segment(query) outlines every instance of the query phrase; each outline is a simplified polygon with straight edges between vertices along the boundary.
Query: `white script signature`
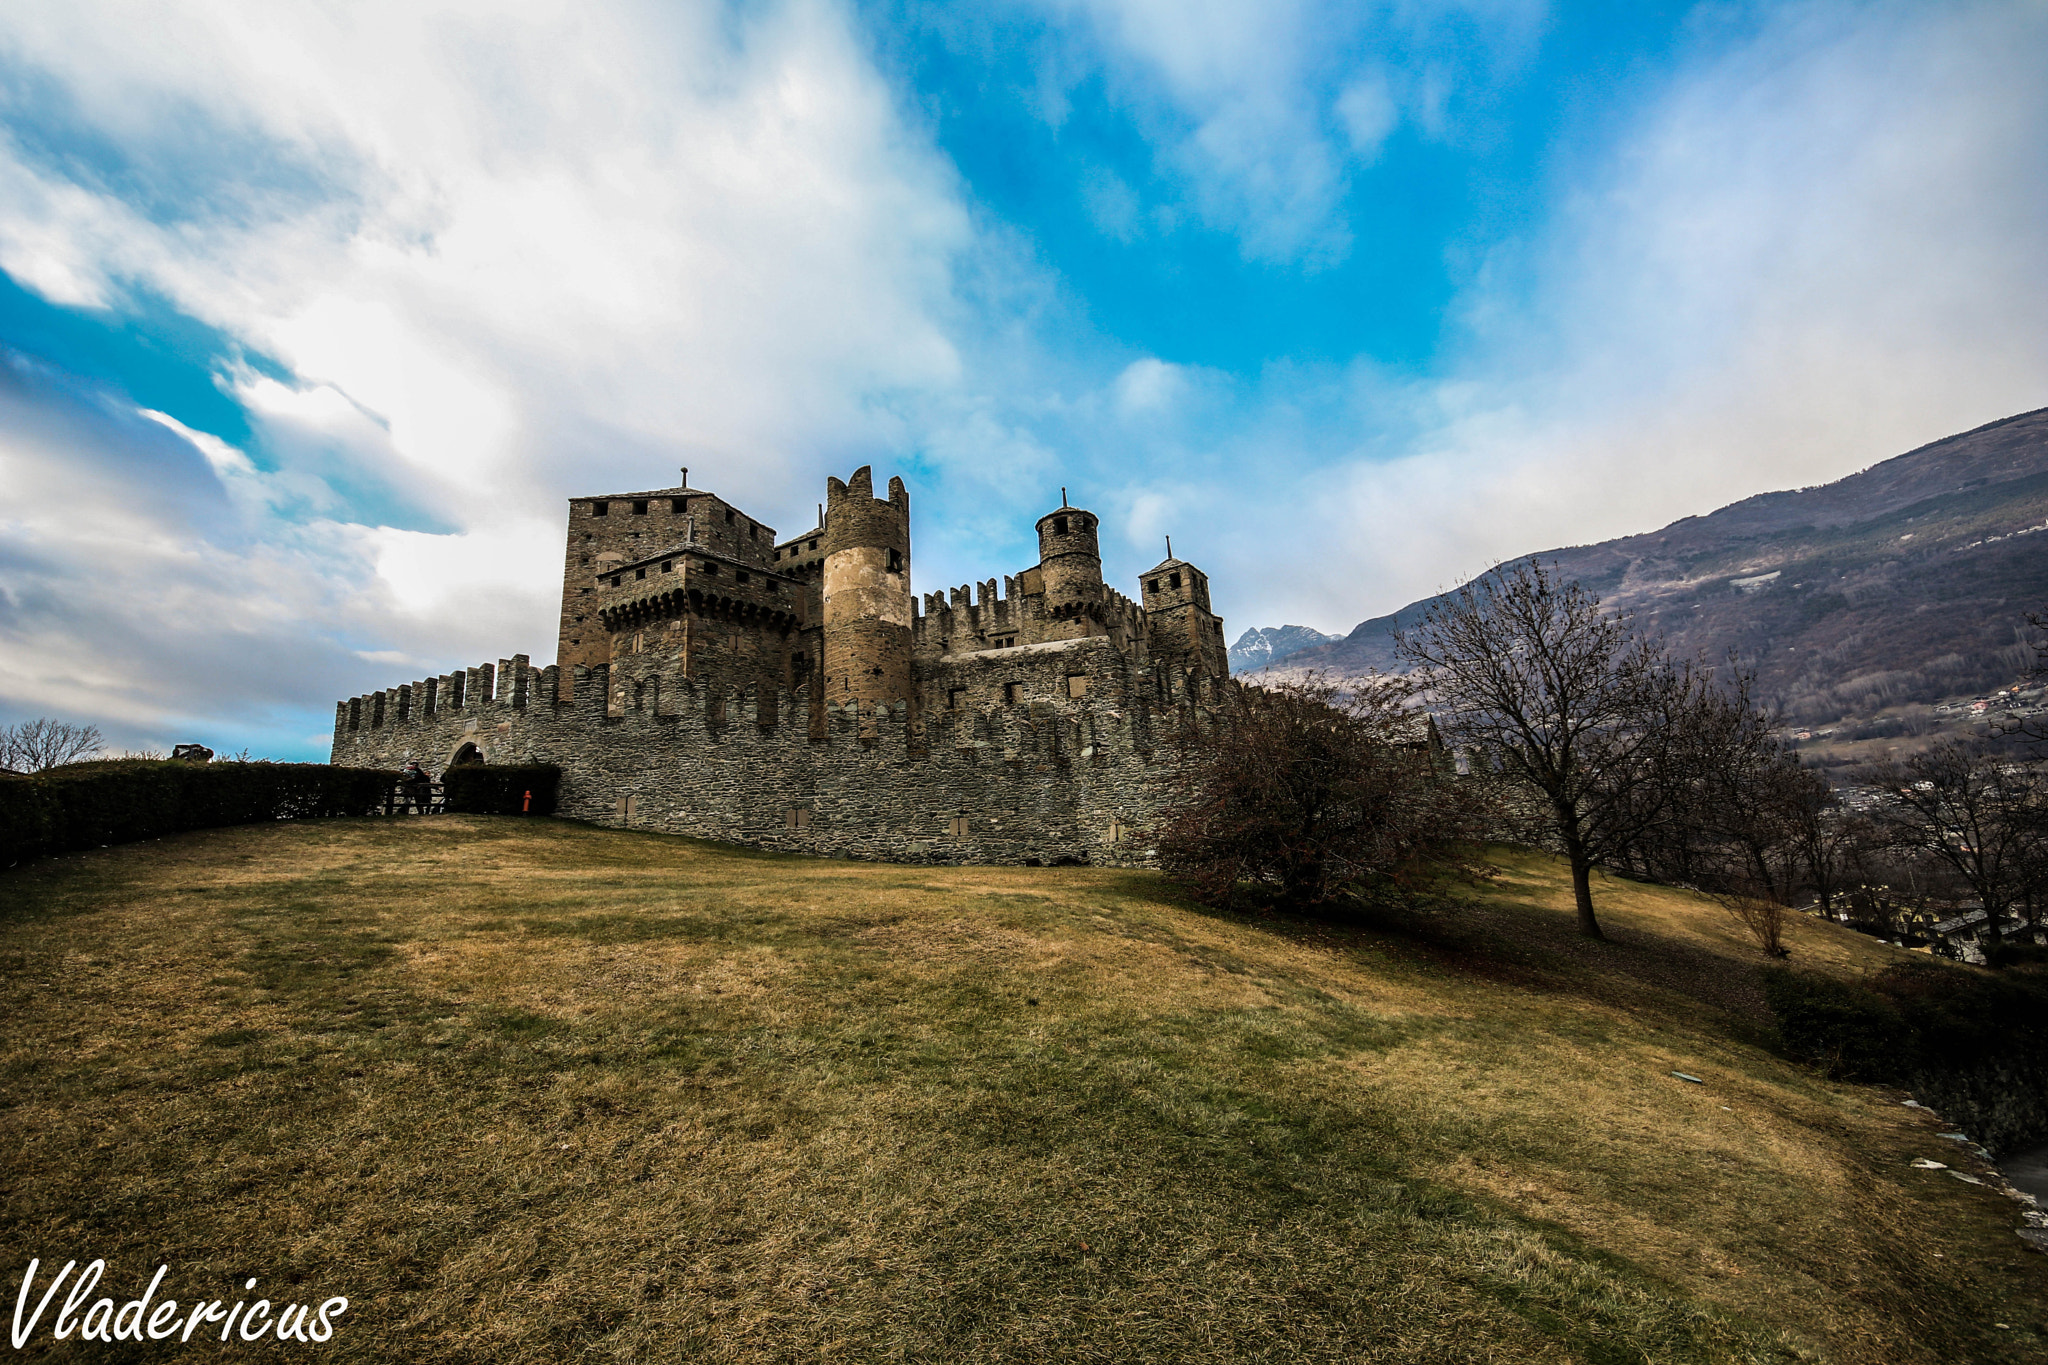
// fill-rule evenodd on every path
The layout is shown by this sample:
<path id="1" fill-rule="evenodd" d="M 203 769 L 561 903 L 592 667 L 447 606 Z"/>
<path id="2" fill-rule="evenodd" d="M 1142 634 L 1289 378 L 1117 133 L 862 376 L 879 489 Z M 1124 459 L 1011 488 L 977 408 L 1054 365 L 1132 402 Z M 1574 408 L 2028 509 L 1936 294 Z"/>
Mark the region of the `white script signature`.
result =
<path id="1" fill-rule="evenodd" d="M 105 1271 L 105 1260 L 95 1259 L 77 1276 L 50 1325 L 55 1339 L 64 1340 L 76 1329 L 81 1340 L 122 1341 L 162 1340 L 176 1335 L 181 1342 L 214 1323 L 221 1323 L 220 1341 L 229 1342 L 232 1334 L 249 1343 L 273 1334 L 277 1341 L 324 1342 L 333 1337 L 335 1320 L 348 1309 L 348 1298 L 330 1297 L 315 1310 L 296 1303 L 281 1306 L 273 1319 L 271 1300 L 237 1301 L 229 1309 L 220 1301 L 197 1300 L 181 1315 L 177 1300 L 167 1298 L 150 1306 L 169 1268 L 161 1264 L 141 1297 L 117 1304 L 110 1296 L 87 1302 Z M 34 1334 L 43 1314 L 78 1263 L 70 1261 L 49 1283 L 31 1314 L 27 1311 L 40 1261 L 32 1258 L 21 1282 L 12 1325 L 13 1348 L 22 1349 Z M 258 1280 L 249 1278 L 243 1290 L 254 1290 Z"/>

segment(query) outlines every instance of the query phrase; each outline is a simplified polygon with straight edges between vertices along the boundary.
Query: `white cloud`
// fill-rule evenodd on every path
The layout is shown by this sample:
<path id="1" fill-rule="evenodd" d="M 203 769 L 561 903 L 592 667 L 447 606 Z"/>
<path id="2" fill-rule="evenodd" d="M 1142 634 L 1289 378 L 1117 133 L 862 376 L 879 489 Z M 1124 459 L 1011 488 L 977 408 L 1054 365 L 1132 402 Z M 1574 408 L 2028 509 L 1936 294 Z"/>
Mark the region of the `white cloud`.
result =
<path id="1" fill-rule="evenodd" d="M 1398 125 L 1401 113 L 1384 74 L 1375 72 L 1360 77 L 1347 86 L 1339 95 L 1335 107 L 1354 152 L 1362 161 L 1369 162 L 1377 157 L 1381 147 Z"/>
<path id="2" fill-rule="evenodd" d="M 124 559 L 147 577 L 153 624 L 97 657 L 128 657 L 140 638 L 231 629 L 299 649 L 306 631 L 337 641 L 358 627 L 378 648 L 448 666 L 525 648 L 544 659 L 554 638 L 550 554 L 564 491 L 641 485 L 676 463 L 774 518 L 819 455 L 900 437 L 896 396 L 946 391 L 961 375 L 953 272 L 975 241 L 949 167 L 904 123 L 842 7 L 802 0 L 737 12 L 682 6 L 386 2 L 333 6 L 107 2 L 13 8 L 0 18 L 0 60 L 61 97 L 11 115 L 53 121 L 78 145 L 117 147 L 117 162 L 92 166 L 20 138 L 0 142 L 0 266 L 56 303 L 110 307 L 143 290 L 282 364 L 292 377 L 232 366 L 221 379 L 254 431 L 245 453 L 159 413 L 149 418 L 199 452 L 242 511 L 202 528 L 144 518 Z M 9 530 L 65 572 L 105 578 L 107 620 L 128 619 L 105 539 L 28 513 Z M 33 648 L 68 660 L 72 704 L 135 725 L 149 710 L 140 692 L 35 634 Z M 15 409 L 10 460 L 48 472 L 60 457 Z M 133 522 L 127 491 L 114 483 L 71 495 L 108 526 Z M 15 706 L 54 704 L 42 666 L 0 680 Z M 118 412 L 95 439 L 135 439 Z M 204 687 L 158 704 L 205 709 Z"/>
<path id="3" fill-rule="evenodd" d="M 1127 417 L 1154 413 L 1170 408 L 1186 389 L 1187 381 L 1184 368 L 1148 356 L 1132 363 L 1123 370 L 1113 386 L 1117 411 Z"/>
<path id="4" fill-rule="evenodd" d="M 2017 2 L 1920 9 L 1810 5 L 1778 11 L 1757 36 L 1684 70 L 1618 142 L 1575 168 L 1569 209 L 1522 258 L 1497 260 L 1463 300 L 1473 339 L 1462 372 L 1448 382 L 1408 384 L 1393 399 L 1414 431 L 1401 458 L 1356 462 L 1313 516 L 1326 529 L 1316 545 L 1345 544 L 1346 573 L 1295 576 L 1324 628 L 1340 628 L 1441 588 L 1499 558 L 1650 529 L 1761 491 L 1829 481 L 1928 441 L 2048 402 L 2048 147 L 2038 134 L 2048 123 L 2048 10 Z"/>
<path id="5" fill-rule="evenodd" d="M 1099 62 L 1158 150 L 1162 170 L 1183 184 L 1191 204 L 1210 226 L 1236 234 L 1248 260 L 1316 266 L 1340 260 L 1350 251 L 1352 234 L 1342 211 L 1354 168 L 1371 162 L 1406 114 L 1439 139 L 1455 139 L 1449 107 L 1456 91 L 1469 91 L 1531 50 L 1547 8 L 1543 0 L 1436 0 L 1368 5 L 1306 0 L 1039 0 L 1040 7 L 1095 38 L 1086 62 L 1056 48 L 1044 77 L 1073 84 Z M 1330 69 L 1331 62 L 1360 51 L 1376 59 L 1372 70 L 1348 74 Z M 1063 99 L 1040 101 L 1064 118 Z M 1395 67 L 1409 74 L 1396 83 L 1385 72 Z"/>

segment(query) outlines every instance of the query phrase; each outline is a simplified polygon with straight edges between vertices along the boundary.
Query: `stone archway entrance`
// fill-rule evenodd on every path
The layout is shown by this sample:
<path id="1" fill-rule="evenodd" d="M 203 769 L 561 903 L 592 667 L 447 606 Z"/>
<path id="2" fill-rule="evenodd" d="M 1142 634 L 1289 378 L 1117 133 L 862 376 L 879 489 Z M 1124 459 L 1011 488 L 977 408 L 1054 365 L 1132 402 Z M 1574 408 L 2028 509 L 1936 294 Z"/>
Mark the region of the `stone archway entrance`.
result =
<path id="1" fill-rule="evenodd" d="M 478 746 L 471 742 L 463 742 L 449 760 L 448 767 L 478 765 L 485 765 L 485 758 Z"/>

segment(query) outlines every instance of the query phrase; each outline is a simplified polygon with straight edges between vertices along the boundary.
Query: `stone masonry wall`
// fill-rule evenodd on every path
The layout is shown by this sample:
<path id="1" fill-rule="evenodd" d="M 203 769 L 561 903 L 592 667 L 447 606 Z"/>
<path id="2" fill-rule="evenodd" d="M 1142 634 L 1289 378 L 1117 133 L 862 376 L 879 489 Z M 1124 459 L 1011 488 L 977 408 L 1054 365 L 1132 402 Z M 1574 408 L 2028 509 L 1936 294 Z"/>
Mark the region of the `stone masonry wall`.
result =
<path id="1" fill-rule="evenodd" d="M 532 670 L 523 656 L 467 674 L 480 679 L 456 705 L 437 690 L 432 708 L 382 692 L 338 706 L 333 762 L 390 768 L 412 760 L 438 773 L 465 744 L 475 744 L 488 763 L 551 762 L 563 767 L 560 814 L 611 826 L 654 829 L 790 851 L 910 862 L 1139 865 L 1151 858 L 1143 828 L 1154 818 L 1167 786 L 1164 721 L 1155 697 L 1189 695 L 1185 682 L 1127 666 L 1108 640 L 1095 638 L 946 661 L 928 684 L 939 701 L 914 723 L 909 705 L 825 706 L 815 726 L 808 691 L 723 691 L 685 679 L 663 694 L 661 709 L 614 711 L 608 667 L 582 671 L 571 697 L 557 702 L 556 669 Z M 1016 698 L 945 710 L 948 684 L 993 669 L 975 688 L 983 693 L 1013 681 Z M 1066 696 L 1073 676 L 1088 678 L 1084 696 Z"/>

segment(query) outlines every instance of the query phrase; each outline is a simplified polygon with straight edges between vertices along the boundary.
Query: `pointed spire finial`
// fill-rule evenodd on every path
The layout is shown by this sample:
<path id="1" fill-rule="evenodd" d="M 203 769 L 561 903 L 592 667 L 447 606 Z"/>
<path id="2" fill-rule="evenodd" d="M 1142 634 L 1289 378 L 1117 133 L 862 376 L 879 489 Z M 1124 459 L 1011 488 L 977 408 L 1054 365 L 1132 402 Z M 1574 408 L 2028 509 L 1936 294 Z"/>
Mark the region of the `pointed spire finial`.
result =
<path id="1" fill-rule="evenodd" d="M 687 489 L 689 485 L 689 471 L 686 465 L 681 468 L 681 483 L 683 488 Z"/>
<path id="2" fill-rule="evenodd" d="M 1069 506 L 1067 490 L 1066 486 L 1062 486 L 1062 508 Z"/>
<path id="3" fill-rule="evenodd" d="M 1173 558 L 1173 554 L 1170 535 L 1165 537 L 1166 549 L 1166 555 L 1169 560 Z"/>

